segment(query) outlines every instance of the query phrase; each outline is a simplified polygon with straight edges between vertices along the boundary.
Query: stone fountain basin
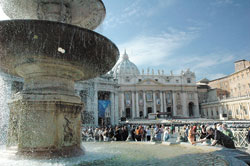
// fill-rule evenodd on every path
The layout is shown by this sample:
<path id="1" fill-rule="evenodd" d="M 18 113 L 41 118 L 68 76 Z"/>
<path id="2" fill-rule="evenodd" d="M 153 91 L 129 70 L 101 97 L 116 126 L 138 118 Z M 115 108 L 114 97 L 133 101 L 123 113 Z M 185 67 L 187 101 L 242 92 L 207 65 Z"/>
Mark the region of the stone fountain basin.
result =
<path id="1" fill-rule="evenodd" d="M 0 3 L 6 15 L 13 19 L 35 19 L 44 20 L 42 19 L 49 20 L 42 17 L 44 15 L 39 12 L 41 8 L 41 4 L 50 4 L 50 9 L 44 9 L 47 10 L 47 14 L 49 13 L 53 14 L 58 12 L 56 8 L 53 7 L 53 4 L 62 4 L 68 7 L 70 15 L 71 21 L 66 23 L 74 24 L 84 28 L 90 29 L 94 29 L 104 20 L 106 11 L 105 7 L 102 1 L 100 0 L 0 0 Z"/>
<path id="2" fill-rule="evenodd" d="M 119 51 L 115 44 L 105 37 L 93 31 L 76 26 L 57 22 L 50 21 L 28 20 L 9 20 L 0 22 L 0 69 L 12 75 L 25 77 L 24 75 L 28 68 L 22 68 L 24 71 L 19 70 L 19 66 L 25 65 L 44 64 L 49 64 L 43 66 L 53 68 L 54 64 L 59 67 L 64 66 L 65 71 L 72 72 L 69 75 L 73 81 L 89 79 L 106 73 L 112 69 L 119 57 Z M 41 71 L 42 66 L 36 65 L 36 66 L 32 68 L 33 71 L 28 71 L 30 74 L 36 70 Z M 52 72 L 51 70 L 46 70 Z"/>

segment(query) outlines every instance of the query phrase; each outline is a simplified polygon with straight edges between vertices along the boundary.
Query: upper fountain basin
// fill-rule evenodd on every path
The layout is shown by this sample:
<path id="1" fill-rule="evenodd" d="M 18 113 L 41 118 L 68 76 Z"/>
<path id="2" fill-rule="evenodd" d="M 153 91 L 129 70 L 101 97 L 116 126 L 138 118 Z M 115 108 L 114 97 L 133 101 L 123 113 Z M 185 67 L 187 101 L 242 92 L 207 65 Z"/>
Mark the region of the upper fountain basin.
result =
<path id="1" fill-rule="evenodd" d="M 93 31 L 76 26 L 57 22 L 50 21 L 28 20 L 9 20 L 0 22 L 0 69 L 10 74 L 24 77 L 21 73 L 29 68 L 22 68 L 24 71 L 19 71 L 20 66 L 29 65 L 37 65 L 31 69 L 35 71 L 29 71 L 31 74 L 42 70 L 42 66 L 56 66 L 62 65 L 65 70 L 70 72 L 72 67 L 75 73 L 72 80 L 86 80 L 106 73 L 112 69 L 119 57 L 119 51 L 115 44 L 105 37 Z M 61 70 L 57 66 L 54 70 Z M 40 64 L 46 64 L 44 65 L 38 65 Z"/>
<path id="2" fill-rule="evenodd" d="M 46 20 L 62 22 L 71 24 L 75 25 L 92 30 L 96 28 L 104 19 L 106 12 L 105 6 L 101 0 L 0 0 L 1 5 L 6 15 L 13 19 L 33 19 Z"/>

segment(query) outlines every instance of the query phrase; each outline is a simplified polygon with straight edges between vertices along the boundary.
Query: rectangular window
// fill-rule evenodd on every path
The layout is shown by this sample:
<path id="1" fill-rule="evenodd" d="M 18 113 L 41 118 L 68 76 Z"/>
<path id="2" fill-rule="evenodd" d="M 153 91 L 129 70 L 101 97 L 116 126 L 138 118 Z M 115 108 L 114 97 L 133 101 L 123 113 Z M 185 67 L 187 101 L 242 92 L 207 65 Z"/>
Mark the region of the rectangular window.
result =
<path id="1" fill-rule="evenodd" d="M 152 92 L 147 92 L 146 95 L 146 100 L 148 101 L 152 101 Z"/>

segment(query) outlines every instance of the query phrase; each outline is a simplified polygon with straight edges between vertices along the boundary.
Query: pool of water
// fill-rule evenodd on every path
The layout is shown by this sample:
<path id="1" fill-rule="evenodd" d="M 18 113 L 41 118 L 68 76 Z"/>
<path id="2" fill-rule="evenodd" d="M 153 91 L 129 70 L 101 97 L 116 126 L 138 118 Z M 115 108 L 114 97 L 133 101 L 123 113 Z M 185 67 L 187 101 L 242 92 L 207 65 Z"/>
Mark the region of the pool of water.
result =
<path id="1" fill-rule="evenodd" d="M 86 155 L 72 158 L 62 159 L 42 160 L 14 159 L 10 157 L 1 155 L 0 160 L 0 165 L 3 166 L 74 166 L 78 165 L 83 166 L 177 166 L 200 166 L 219 165 L 223 166 L 228 164 L 223 158 L 219 156 L 214 154 L 211 150 L 206 150 L 194 148 L 189 148 L 178 145 L 169 146 L 160 144 L 154 144 L 156 145 L 148 144 L 135 143 L 117 142 L 109 143 L 82 143 L 86 150 Z"/>

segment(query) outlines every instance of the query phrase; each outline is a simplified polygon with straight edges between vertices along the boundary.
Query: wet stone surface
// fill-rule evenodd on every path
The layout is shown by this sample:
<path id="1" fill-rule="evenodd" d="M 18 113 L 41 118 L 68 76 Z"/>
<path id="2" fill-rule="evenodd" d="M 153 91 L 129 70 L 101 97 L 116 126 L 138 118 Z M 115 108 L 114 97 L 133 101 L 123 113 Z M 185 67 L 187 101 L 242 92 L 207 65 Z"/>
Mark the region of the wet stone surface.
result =
<path id="1" fill-rule="evenodd" d="M 97 160 L 91 163 L 82 164 L 82 166 L 93 165 L 116 166 L 114 165 L 127 166 L 131 166 L 135 165 L 140 166 L 177 166 L 175 165 L 184 166 L 218 166 L 225 166 L 230 164 L 224 160 L 223 156 L 217 155 L 212 151 L 204 150 L 200 149 L 190 148 L 181 147 L 177 145 L 173 146 L 164 146 L 160 144 L 152 145 L 139 144 L 117 143 L 108 143 L 106 144 L 98 143 L 91 145 L 87 143 L 85 148 L 90 150 L 87 154 L 92 152 L 98 149 L 106 154 L 114 154 L 114 156 L 108 159 L 104 160 Z M 88 148 L 91 146 L 92 150 Z M 108 146 L 108 149 L 105 147 Z"/>
<path id="2" fill-rule="evenodd" d="M 49 160 L 19 160 L 9 159 L 1 154 L 2 151 L 0 149 L 0 160 L 1 166 L 7 166 L 11 165 L 20 166 L 63 166 L 244 166 L 248 165 L 230 156 L 230 154 L 226 155 L 223 152 L 226 150 L 219 150 L 215 151 L 210 148 L 205 148 L 185 147 L 180 145 L 176 145 L 168 146 L 160 144 L 126 143 L 128 142 L 109 142 L 103 143 L 95 142 L 83 142 L 83 146 L 85 147 L 85 155 L 77 157 L 67 158 L 61 158 Z"/>

